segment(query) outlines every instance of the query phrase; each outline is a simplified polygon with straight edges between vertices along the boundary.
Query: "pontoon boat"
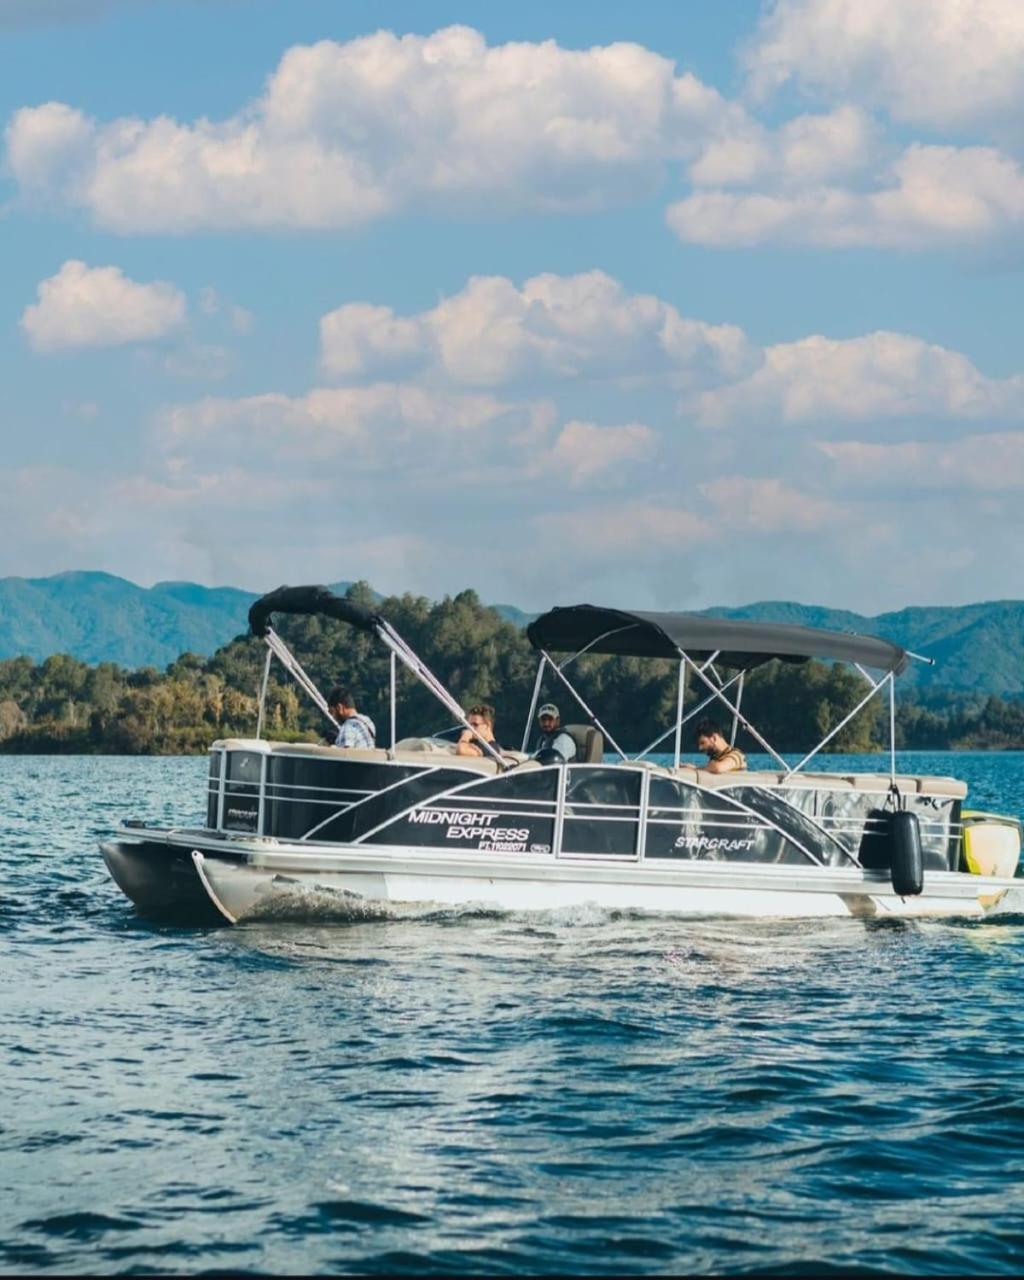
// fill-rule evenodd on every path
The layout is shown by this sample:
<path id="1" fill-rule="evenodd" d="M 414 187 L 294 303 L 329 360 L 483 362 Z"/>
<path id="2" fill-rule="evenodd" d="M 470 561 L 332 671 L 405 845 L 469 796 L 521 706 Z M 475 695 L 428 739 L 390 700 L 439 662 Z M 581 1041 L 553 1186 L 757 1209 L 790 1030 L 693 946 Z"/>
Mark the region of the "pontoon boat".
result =
<path id="1" fill-rule="evenodd" d="M 954 778 L 900 774 L 896 768 L 894 682 L 915 656 L 880 638 L 794 626 L 581 606 L 551 609 L 527 628 L 539 663 L 521 751 L 500 753 L 480 738 L 481 757 L 457 756 L 452 742 L 439 737 L 397 738 L 397 671 L 399 663 L 421 680 L 457 724 L 473 732 L 461 705 L 384 618 L 318 587 L 280 588 L 252 605 L 249 628 L 267 644 L 256 737 L 215 741 L 210 750 L 206 826 L 161 828 L 126 821 L 101 851 L 121 890 L 145 913 L 233 923 L 266 914 L 292 918 L 335 909 L 355 916 L 385 912 L 392 903 L 541 910 L 584 904 L 623 910 L 754 917 L 976 915 L 992 910 L 1015 884 L 1022 834 L 1016 819 L 966 814 L 966 786 Z M 331 720 L 321 693 L 270 624 L 274 613 L 321 614 L 372 634 L 390 651 L 390 731 L 388 748 L 356 749 L 267 741 L 262 733 L 269 667 L 275 656 Z M 798 762 L 789 764 L 742 712 L 745 673 L 775 658 L 801 663 L 813 657 L 851 664 L 866 681 L 864 699 Z M 676 721 L 644 751 L 630 757 L 570 681 L 569 668 L 584 652 L 674 660 L 679 672 Z M 742 727 L 775 762 L 771 771 L 716 773 L 680 762 L 682 726 L 713 703 L 726 708 L 734 736 Z M 878 774 L 808 772 L 807 766 L 870 699 L 889 697 L 889 770 Z M 566 726 L 579 747 L 574 760 L 543 763 L 524 754 L 545 675 L 579 704 L 582 723 Z M 650 757 L 671 738 L 664 764 Z"/>

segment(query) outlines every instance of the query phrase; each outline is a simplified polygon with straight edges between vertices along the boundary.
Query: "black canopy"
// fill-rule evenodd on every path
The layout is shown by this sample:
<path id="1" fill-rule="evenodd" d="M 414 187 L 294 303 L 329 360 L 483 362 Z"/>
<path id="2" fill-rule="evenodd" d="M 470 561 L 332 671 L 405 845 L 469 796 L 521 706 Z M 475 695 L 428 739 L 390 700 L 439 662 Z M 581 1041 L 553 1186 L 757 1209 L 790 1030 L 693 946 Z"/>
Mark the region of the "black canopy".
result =
<path id="1" fill-rule="evenodd" d="M 258 599 L 250 608 L 248 616 L 251 633 L 256 636 L 265 636 L 273 613 L 320 614 L 335 618 L 363 630 L 373 630 L 378 623 L 379 617 L 357 605 L 335 595 L 323 586 L 304 586 L 294 587 L 282 586 Z"/>
<path id="2" fill-rule="evenodd" d="M 719 662 L 726 666 L 748 669 L 776 658 L 797 663 L 813 657 L 859 663 L 866 667 L 901 673 L 909 661 L 905 650 L 880 638 L 786 624 L 712 618 L 682 613 L 624 611 L 583 605 L 551 609 L 530 624 L 526 633 L 534 648 L 563 652 L 587 652 L 658 658 L 679 658 L 681 649 L 694 660 L 703 660 L 719 650 Z"/>

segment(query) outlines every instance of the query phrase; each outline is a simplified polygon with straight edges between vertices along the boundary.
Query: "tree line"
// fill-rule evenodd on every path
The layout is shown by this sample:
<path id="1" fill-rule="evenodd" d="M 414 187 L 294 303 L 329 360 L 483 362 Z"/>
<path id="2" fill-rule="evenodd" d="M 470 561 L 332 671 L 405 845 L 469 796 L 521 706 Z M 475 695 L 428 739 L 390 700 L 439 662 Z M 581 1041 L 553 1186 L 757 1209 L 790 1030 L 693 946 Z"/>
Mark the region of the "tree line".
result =
<path id="1" fill-rule="evenodd" d="M 253 736 L 266 651 L 261 641 L 242 635 L 207 658 L 186 652 L 162 672 L 152 668 L 128 670 L 106 662 L 93 667 L 62 654 L 36 664 L 24 656 L 0 662 L 0 753 L 189 754 L 203 752 L 215 738 Z M 465 706 L 484 700 L 498 707 L 497 739 L 506 747 L 519 747 L 538 660 L 522 631 L 469 591 L 435 602 L 409 594 L 380 600 L 364 582 L 346 593 L 355 602 L 382 612 Z M 773 662 L 758 668 L 746 677 L 742 711 L 782 752 L 808 749 L 848 715 L 867 690 L 862 678 L 844 665 Z M 587 655 L 572 665 L 572 681 L 626 750 L 640 750 L 675 722 L 678 667 L 674 662 Z M 389 654 L 372 636 L 323 617 L 279 617 L 279 632 L 324 693 L 337 683 L 353 689 L 361 710 L 377 721 L 379 742 L 388 744 Z M 926 749 L 1024 749 L 1024 703 L 991 696 L 929 692 L 926 700 L 898 702 L 897 741 L 900 747 Z M 327 726 L 322 716 L 278 667 L 269 680 L 264 734 L 277 740 L 320 741 Z M 446 712 L 412 676 L 399 667 L 398 737 L 422 736 L 450 726 Z M 840 730 L 828 746 L 833 751 L 870 752 L 887 744 L 887 708 L 877 698 Z M 561 706 L 564 722 L 585 720 L 563 687 L 549 674 L 541 694 Z M 707 694 L 691 677 L 686 706 L 692 707 Z M 760 747 L 740 730 L 739 745 L 756 751 Z M 729 712 L 717 717 L 713 705 L 707 711 L 729 728 Z M 684 750 L 693 752 L 692 732 L 684 740 Z"/>

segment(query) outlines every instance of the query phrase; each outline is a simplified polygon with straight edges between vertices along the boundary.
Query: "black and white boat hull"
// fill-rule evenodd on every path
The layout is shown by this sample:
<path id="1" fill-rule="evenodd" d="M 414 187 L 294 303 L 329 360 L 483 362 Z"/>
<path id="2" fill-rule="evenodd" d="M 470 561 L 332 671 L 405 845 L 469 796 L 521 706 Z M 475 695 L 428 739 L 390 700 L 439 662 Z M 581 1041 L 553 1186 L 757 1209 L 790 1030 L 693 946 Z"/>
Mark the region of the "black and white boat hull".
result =
<path id="1" fill-rule="evenodd" d="M 894 891 L 885 872 L 852 867 L 808 868 L 697 862 L 671 868 L 575 861 L 571 864 L 465 856 L 425 856 L 422 849 L 410 848 L 371 853 L 361 848 L 264 846 L 198 849 L 199 832 L 168 832 L 161 842 L 154 833 L 146 840 L 117 839 L 102 846 L 107 864 L 122 890 L 147 914 L 191 916 L 199 923 L 261 919 L 372 918 L 405 907 L 479 908 L 506 911 L 545 911 L 586 906 L 687 917 L 728 916 L 750 918 L 976 916 L 992 911 L 1020 881 L 954 872 L 928 871 L 922 894 L 902 897 Z"/>

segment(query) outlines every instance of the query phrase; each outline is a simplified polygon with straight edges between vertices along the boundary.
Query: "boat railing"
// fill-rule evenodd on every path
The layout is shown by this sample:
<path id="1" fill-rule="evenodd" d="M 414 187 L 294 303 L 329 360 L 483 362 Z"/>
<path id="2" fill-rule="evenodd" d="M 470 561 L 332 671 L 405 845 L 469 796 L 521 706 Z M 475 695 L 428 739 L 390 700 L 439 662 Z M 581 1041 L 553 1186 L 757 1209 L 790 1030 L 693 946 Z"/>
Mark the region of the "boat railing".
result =
<path id="1" fill-rule="evenodd" d="M 673 767 L 647 760 L 543 766 L 531 759 L 512 772 L 497 770 L 488 760 L 408 752 L 396 760 L 383 751 L 318 748 L 233 739 L 212 748 L 208 787 L 207 827 L 226 838 L 362 844 L 371 835 L 374 843 L 403 844 L 401 817 L 419 809 L 488 809 L 502 825 L 515 826 L 524 815 L 546 813 L 550 833 L 530 837 L 555 858 L 636 861 L 672 855 L 655 836 L 689 822 L 740 831 L 748 827 L 771 831 L 816 863 L 811 844 L 794 838 L 793 822 L 779 823 L 774 806 L 793 810 L 825 833 L 869 832 L 892 797 L 890 775 L 795 775 L 789 771 L 713 775 L 694 766 Z M 959 837 L 959 805 L 966 789 L 954 779 L 897 777 L 900 803 L 918 809 L 923 835 L 935 850 Z M 371 801 L 377 808 L 372 831 L 357 827 L 347 835 L 335 825 Z M 552 781 L 545 801 L 543 784 L 526 800 L 516 798 L 515 777 L 546 776 Z M 408 796 L 402 791 L 407 782 L 439 774 L 437 792 L 424 792 L 417 782 Z M 379 810 L 380 796 L 395 791 L 394 810 Z"/>

